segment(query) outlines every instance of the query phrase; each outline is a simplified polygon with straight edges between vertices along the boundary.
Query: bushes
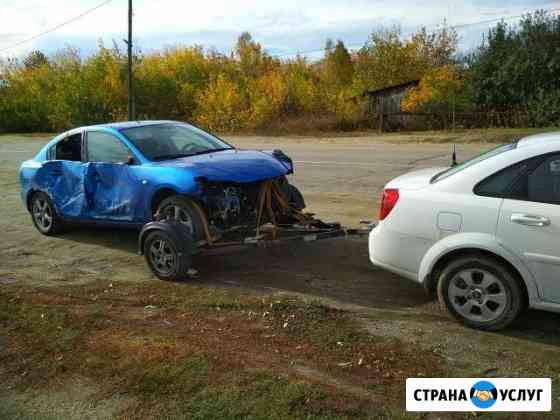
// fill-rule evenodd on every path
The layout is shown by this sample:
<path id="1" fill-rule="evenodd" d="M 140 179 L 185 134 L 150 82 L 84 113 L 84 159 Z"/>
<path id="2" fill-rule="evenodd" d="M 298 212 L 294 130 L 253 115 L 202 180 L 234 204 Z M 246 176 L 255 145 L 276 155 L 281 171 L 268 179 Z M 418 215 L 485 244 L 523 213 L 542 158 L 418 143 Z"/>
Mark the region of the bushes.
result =
<path id="1" fill-rule="evenodd" d="M 528 118 L 532 127 L 560 127 L 560 90 L 552 91 L 548 91 L 541 89 L 527 105 L 528 111 Z"/>
<path id="2" fill-rule="evenodd" d="M 539 12 L 523 18 L 519 27 L 509 27 L 503 23 L 496 26 L 476 53 L 460 64 L 454 61 L 458 35 L 445 25 L 433 34 L 421 29 L 409 38 L 404 38 L 398 29 L 375 31 L 361 49 L 353 53 L 347 50 L 342 41 L 327 41 L 324 59 L 313 63 L 300 57 L 284 61 L 271 56 L 247 33 L 241 34 L 231 56 L 195 47 L 179 46 L 134 56 L 134 73 L 136 113 L 139 119 L 173 119 L 193 121 L 213 131 L 232 132 L 245 130 L 304 131 L 361 128 L 366 120 L 367 101 L 361 96 L 364 90 L 371 90 L 420 79 L 420 86 L 409 93 L 402 104 L 402 110 L 433 115 L 432 126 L 445 126 L 453 109 L 461 125 L 494 124 L 529 124 L 535 126 L 558 124 L 560 80 L 560 18 Z M 49 57 L 36 50 L 21 62 L 0 62 L 0 78 L 8 81 L 7 87 L 0 86 L 0 131 L 59 131 L 79 125 L 122 120 L 127 117 L 127 59 L 116 46 L 109 49 L 100 44 L 95 55 L 84 58 L 70 47 Z M 469 113 L 491 116 L 468 118 Z"/>
<path id="3" fill-rule="evenodd" d="M 209 83 L 208 87 L 197 96 L 196 103 L 197 107 L 196 122 L 212 131 L 228 133 L 232 132 L 245 128 L 247 124 L 248 111 L 246 103 L 237 85 L 223 74 L 220 74 Z"/>

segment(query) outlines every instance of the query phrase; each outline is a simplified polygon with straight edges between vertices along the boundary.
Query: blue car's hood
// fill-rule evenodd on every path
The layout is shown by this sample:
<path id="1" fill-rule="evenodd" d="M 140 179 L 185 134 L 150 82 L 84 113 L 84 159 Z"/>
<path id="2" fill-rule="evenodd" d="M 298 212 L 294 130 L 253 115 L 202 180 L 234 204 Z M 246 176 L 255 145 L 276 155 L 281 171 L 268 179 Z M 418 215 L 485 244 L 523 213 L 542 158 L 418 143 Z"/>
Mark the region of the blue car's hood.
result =
<path id="1" fill-rule="evenodd" d="M 242 150 L 233 149 L 230 150 L 158 162 L 157 165 L 167 167 L 184 168 L 190 170 L 194 177 L 205 177 L 210 181 L 214 181 L 244 183 L 254 182 L 286 175 L 288 172 L 288 168 L 274 157 L 266 153 L 258 151 Z"/>

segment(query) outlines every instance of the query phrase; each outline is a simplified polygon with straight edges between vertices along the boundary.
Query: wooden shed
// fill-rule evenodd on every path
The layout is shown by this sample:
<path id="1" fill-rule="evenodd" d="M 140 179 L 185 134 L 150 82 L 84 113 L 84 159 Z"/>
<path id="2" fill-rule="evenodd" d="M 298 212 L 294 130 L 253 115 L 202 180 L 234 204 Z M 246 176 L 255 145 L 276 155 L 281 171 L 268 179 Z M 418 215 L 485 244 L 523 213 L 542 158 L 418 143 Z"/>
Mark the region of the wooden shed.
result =
<path id="1" fill-rule="evenodd" d="M 364 91 L 363 96 L 369 97 L 369 107 L 372 117 L 378 119 L 380 132 L 383 130 L 389 118 L 392 125 L 395 124 L 405 125 L 406 114 L 401 113 L 401 102 L 410 89 L 419 85 L 419 80 L 413 80 L 408 82 L 382 88 L 381 89 Z"/>

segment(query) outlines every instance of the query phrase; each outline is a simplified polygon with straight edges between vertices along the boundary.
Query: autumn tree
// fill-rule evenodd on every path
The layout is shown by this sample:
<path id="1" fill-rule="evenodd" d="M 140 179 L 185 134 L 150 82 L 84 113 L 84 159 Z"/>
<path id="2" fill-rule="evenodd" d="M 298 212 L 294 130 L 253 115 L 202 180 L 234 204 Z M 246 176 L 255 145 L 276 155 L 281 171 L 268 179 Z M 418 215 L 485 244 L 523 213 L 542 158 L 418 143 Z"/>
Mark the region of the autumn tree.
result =
<path id="1" fill-rule="evenodd" d="M 245 128 L 247 124 L 247 115 L 249 112 L 246 102 L 237 84 L 222 73 L 211 80 L 207 87 L 197 95 L 196 102 L 197 108 L 195 118 L 197 123 L 213 131 L 224 132 L 232 132 L 239 129 Z"/>
<path id="2" fill-rule="evenodd" d="M 327 40 L 325 49 L 324 68 L 326 82 L 338 87 L 350 85 L 354 75 L 354 67 L 350 53 L 346 48 L 342 40 L 338 40 L 335 46 L 331 40 Z"/>
<path id="3" fill-rule="evenodd" d="M 48 64 L 48 58 L 44 53 L 39 50 L 33 50 L 24 58 L 23 62 L 26 69 L 30 69 L 39 67 Z"/>
<path id="4" fill-rule="evenodd" d="M 422 78 L 418 87 L 411 89 L 400 104 L 403 111 L 414 112 L 444 113 L 454 111 L 468 111 L 471 105 L 471 100 L 467 86 L 465 72 L 461 70 L 457 65 L 450 64 L 430 69 Z"/>
<path id="5" fill-rule="evenodd" d="M 255 42 L 249 32 L 243 32 L 238 38 L 235 50 L 235 56 L 239 63 L 240 72 L 242 76 L 251 77 L 258 77 L 270 70 L 271 70 L 274 65 L 274 60 L 263 51 L 261 45 L 257 42 Z"/>
<path id="6" fill-rule="evenodd" d="M 457 35 L 455 31 L 448 28 L 444 25 L 441 29 L 430 34 L 423 27 L 409 39 L 404 39 L 399 29 L 395 28 L 376 31 L 372 33 L 369 40 L 357 53 L 355 66 L 356 72 L 355 84 L 358 90 L 377 89 L 421 79 L 428 70 L 451 63 L 457 47 Z"/>

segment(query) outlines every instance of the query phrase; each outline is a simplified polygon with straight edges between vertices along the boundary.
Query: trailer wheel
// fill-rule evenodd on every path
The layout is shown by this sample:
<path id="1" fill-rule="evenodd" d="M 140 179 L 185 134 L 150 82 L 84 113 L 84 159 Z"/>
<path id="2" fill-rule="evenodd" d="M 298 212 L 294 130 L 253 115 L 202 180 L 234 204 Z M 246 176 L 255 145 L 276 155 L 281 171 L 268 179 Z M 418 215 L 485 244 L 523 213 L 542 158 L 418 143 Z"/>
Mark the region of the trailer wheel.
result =
<path id="1" fill-rule="evenodd" d="M 176 281 L 188 278 L 191 265 L 191 257 L 190 253 L 180 252 L 181 246 L 177 243 L 177 239 L 163 230 L 150 231 L 144 242 L 143 254 L 150 269 L 156 277 L 162 280 L 171 281 Z"/>

